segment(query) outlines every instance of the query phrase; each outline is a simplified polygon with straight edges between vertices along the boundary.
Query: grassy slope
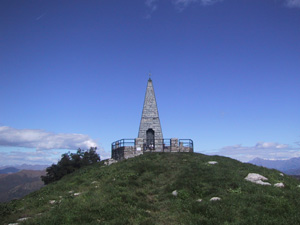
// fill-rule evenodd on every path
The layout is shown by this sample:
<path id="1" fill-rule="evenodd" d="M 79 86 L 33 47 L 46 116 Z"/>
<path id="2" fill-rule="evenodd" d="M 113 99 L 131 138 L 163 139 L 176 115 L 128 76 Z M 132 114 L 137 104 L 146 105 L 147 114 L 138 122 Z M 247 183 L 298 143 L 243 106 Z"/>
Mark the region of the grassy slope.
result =
<path id="1" fill-rule="evenodd" d="M 153 153 L 130 159 L 108 166 L 103 166 L 103 162 L 82 169 L 68 176 L 64 177 L 61 181 L 48 185 L 40 190 L 29 195 L 22 200 L 18 200 L 1 206 L 0 212 L 1 220 L 5 223 L 13 222 L 22 217 L 33 217 L 23 224 L 154 224 L 300 224 L 299 210 L 300 206 L 300 194 L 299 181 L 287 176 L 281 177 L 278 171 L 241 163 L 232 159 L 215 156 L 206 156 L 201 154 L 179 153 L 167 153 L 163 154 Z M 271 186 L 262 186 L 243 180 L 249 172 L 258 173 L 269 178 L 270 183 L 282 182 L 287 186 L 281 189 Z M 217 202 L 210 202 L 209 198 L 217 196 L 223 199 Z M 219 161 L 217 165 L 210 165 L 206 162 L 214 160 Z M 83 193 L 78 196 L 74 196 L 69 193 L 71 191 Z M 178 196 L 174 197 L 170 192 L 178 190 Z M 56 204 L 50 204 L 49 200 L 56 200 Z M 200 198 L 204 201 L 196 202 Z"/>

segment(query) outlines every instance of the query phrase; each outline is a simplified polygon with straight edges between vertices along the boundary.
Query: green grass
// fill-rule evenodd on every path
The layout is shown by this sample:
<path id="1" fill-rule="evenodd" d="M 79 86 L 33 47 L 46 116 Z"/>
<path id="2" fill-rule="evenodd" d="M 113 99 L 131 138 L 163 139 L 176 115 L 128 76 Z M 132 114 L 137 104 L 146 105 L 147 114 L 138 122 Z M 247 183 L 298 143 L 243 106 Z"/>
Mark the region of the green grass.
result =
<path id="1" fill-rule="evenodd" d="M 12 223 L 23 217 L 32 217 L 21 224 L 52 224 L 170 224 L 275 224 L 300 224 L 299 210 L 300 206 L 300 194 L 299 181 L 288 176 L 280 176 L 280 172 L 249 164 L 245 164 L 229 158 L 188 153 L 150 153 L 105 167 L 102 162 L 81 169 L 57 182 L 50 184 L 20 200 L 13 201 L 9 203 L 0 205 L 0 220 L 4 224 Z M 283 189 L 270 186 L 263 186 L 251 183 L 243 179 L 251 172 L 260 174 L 268 178 L 271 184 L 282 182 L 286 185 Z M 208 201 L 213 197 L 220 197 L 222 201 L 212 202 Z M 207 161 L 218 161 L 217 165 L 209 165 Z M 75 196 L 68 191 L 80 192 L 80 196 Z M 179 191 L 177 198 L 171 194 L 175 190 Z M 49 200 L 56 200 L 56 204 L 50 204 Z M 196 202 L 200 198 L 203 202 Z"/>

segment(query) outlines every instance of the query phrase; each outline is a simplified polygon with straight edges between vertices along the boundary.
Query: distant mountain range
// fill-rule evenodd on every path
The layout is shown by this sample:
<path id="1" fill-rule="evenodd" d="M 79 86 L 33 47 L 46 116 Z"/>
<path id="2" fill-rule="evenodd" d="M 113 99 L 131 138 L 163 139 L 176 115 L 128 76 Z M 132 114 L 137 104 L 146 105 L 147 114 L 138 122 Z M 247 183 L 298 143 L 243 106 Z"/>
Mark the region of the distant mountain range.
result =
<path id="1" fill-rule="evenodd" d="M 9 174 L 0 174 L 0 202 L 6 202 L 11 200 L 20 198 L 32 192 L 40 189 L 44 185 L 40 178 L 41 176 L 46 174 L 45 170 L 41 171 L 33 170 L 22 170 L 20 171 L 15 173 Z"/>
<path id="2" fill-rule="evenodd" d="M 23 164 L 21 165 L 13 165 L 1 166 L 0 169 L 0 173 L 1 175 L 1 171 L 2 171 L 9 168 L 14 168 L 18 170 L 14 172 L 17 172 L 21 170 L 44 170 L 51 165 L 33 165 Z M 5 172 L 6 171 L 2 172 L 5 173 Z"/>
<path id="3" fill-rule="evenodd" d="M 45 169 L 50 165 L 33 165 L 24 164 L 20 165 L 16 165 L 4 166 L 0 167 L 0 202 L 5 202 L 23 197 L 28 194 L 41 188 L 45 184 L 41 180 L 41 176 L 46 174 Z"/>
<path id="4" fill-rule="evenodd" d="M 19 171 L 20 171 L 20 170 L 14 167 L 6 167 L 8 168 L 0 169 L 0 174 L 6 174 L 15 173 Z"/>
<path id="5" fill-rule="evenodd" d="M 250 163 L 259 166 L 261 166 L 272 169 L 276 169 L 285 173 L 289 175 L 300 175 L 300 157 L 298 158 L 292 158 L 288 160 L 267 160 L 259 158 L 256 158 L 250 161 L 248 162 Z"/>

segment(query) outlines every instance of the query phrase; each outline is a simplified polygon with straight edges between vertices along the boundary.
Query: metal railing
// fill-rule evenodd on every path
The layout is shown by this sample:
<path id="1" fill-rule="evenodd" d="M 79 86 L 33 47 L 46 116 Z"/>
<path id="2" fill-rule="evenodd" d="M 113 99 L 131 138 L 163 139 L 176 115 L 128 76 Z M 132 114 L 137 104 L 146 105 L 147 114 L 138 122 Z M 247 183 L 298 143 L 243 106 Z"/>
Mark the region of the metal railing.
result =
<path id="1" fill-rule="evenodd" d="M 122 147 L 135 146 L 135 139 L 122 139 L 117 141 L 116 141 L 112 143 L 112 150 L 118 149 L 118 148 Z"/>
<path id="2" fill-rule="evenodd" d="M 193 141 L 190 139 L 179 139 L 179 146 L 188 147 L 193 149 Z"/>
<path id="3" fill-rule="evenodd" d="M 148 140 L 147 139 L 143 139 L 143 151 L 149 151 L 151 152 L 156 150 L 165 151 L 170 150 L 171 146 L 171 139 L 154 139 L 154 141 L 150 143 L 146 141 Z"/>
<path id="4" fill-rule="evenodd" d="M 175 148 L 172 145 L 172 139 L 168 138 L 166 139 L 155 139 L 149 143 L 149 139 L 147 142 L 147 139 L 143 139 L 143 151 L 151 151 L 149 152 L 156 151 L 170 152 L 172 151 L 172 147 Z M 135 139 L 121 139 L 112 143 L 112 151 L 121 148 L 126 147 L 130 147 L 130 146 L 134 147 L 136 146 Z M 180 139 L 179 138 L 178 143 L 173 143 L 173 145 L 176 144 L 180 152 L 182 148 L 188 148 L 193 151 L 193 141 L 190 139 Z"/>

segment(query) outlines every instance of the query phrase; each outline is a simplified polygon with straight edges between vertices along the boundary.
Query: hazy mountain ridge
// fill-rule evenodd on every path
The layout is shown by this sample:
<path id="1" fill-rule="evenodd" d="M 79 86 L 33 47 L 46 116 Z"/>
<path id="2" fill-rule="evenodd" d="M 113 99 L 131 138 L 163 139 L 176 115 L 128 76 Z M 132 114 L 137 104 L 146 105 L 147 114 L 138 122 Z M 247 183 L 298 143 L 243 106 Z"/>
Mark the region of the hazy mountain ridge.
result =
<path id="1" fill-rule="evenodd" d="M 21 170 L 14 167 L 6 167 L 8 168 L 0 169 L 0 174 L 6 174 L 15 173 L 20 171 Z"/>
<path id="2" fill-rule="evenodd" d="M 272 169 L 276 169 L 285 173 L 289 175 L 300 175 L 300 157 L 298 158 L 293 158 L 286 160 L 267 160 L 259 158 L 256 158 L 250 161 L 248 162 L 250 163 L 259 166 L 261 166 Z"/>
<path id="3" fill-rule="evenodd" d="M 299 210 L 300 206 L 300 182 L 288 176 L 282 176 L 279 171 L 240 162 L 229 158 L 217 156 L 208 156 L 192 153 L 149 153 L 113 164 L 109 166 L 105 166 L 103 161 L 90 166 L 84 167 L 58 181 L 45 186 L 39 190 L 26 196 L 23 200 L 19 200 L 4 204 L 0 204 L 0 214 L 4 225 L 15 222 L 22 217 L 30 217 L 24 224 L 36 225 L 69 224 L 173 224 L 238 224 L 242 225 L 255 224 L 283 224 L 300 224 Z M 245 177 L 250 173 L 257 173 L 267 178 L 271 186 L 264 186 L 246 181 Z M 281 182 L 285 185 L 282 189 L 273 185 Z M 219 200 L 214 202 L 210 200 L 214 198 Z"/>
<path id="4" fill-rule="evenodd" d="M 10 165 L 2 166 L 1 165 L 0 170 L 6 169 L 10 167 L 11 167 L 15 168 L 19 170 L 44 170 L 51 165 L 40 165 L 36 164 L 36 165 L 27 164 L 23 164 L 21 165 Z"/>
<path id="5" fill-rule="evenodd" d="M 39 189 L 44 185 L 40 177 L 46 173 L 45 171 L 29 170 L 22 170 L 20 171 L 15 173 L 9 174 L 2 174 L 0 177 L 0 202 L 5 202 L 9 201 L 13 199 L 17 199 L 23 197 L 28 194 Z"/>

